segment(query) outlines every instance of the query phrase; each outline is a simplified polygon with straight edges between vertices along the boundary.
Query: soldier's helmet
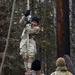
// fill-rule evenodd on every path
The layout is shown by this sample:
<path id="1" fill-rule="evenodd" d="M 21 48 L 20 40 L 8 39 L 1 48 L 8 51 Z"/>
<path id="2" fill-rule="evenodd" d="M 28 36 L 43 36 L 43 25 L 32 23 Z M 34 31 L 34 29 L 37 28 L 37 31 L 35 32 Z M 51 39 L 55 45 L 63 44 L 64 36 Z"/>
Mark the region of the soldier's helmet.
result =
<path id="1" fill-rule="evenodd" d="M 39 18 L 35 16 L 35 17 L 32 18 L 31 22 L 34 21 L 36 21 L 39 25 Z"/>
<path id="2" fill-rule="evenodd" d="M 34 60 L 32 63 L 31 68 L 32 70 L 37 71 L 41 70 L 41 62 L 38 60 Z"/>
<path id="3" fill-rule="evenodd" d="M 56 61 L 56 65 L 57 67 L 61 67 L 66 66 L 66 63 L 64 58 L 63 57 L 59 57 Z"/>

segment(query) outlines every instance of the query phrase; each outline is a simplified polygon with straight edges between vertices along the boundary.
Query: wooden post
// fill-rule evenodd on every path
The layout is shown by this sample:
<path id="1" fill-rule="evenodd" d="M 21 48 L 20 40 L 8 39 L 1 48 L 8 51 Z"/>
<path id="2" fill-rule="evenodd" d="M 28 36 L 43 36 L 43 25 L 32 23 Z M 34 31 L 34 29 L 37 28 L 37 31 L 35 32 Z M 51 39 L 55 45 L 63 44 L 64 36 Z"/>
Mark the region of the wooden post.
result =
<path id="1" fill-rule="evenodd" d="M 57 44 L 57 57 L 60 57 L 64 55 L 65 54 L 70 55 L 70 44 L 69 31 L 69 0 L 56 0 L 56 30 Z"/>

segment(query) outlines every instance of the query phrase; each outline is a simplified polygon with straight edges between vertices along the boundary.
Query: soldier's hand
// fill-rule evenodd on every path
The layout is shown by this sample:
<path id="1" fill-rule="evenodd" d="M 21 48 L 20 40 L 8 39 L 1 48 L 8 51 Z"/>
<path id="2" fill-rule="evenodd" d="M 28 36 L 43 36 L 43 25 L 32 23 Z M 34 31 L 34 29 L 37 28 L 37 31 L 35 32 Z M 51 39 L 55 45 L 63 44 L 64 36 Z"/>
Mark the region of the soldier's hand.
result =
<path id="1" fill-rule="evenodd" d="M 26 17 L 30 14 L 30 10 L 27 10 L 26 13 L 23 12 Z"/>

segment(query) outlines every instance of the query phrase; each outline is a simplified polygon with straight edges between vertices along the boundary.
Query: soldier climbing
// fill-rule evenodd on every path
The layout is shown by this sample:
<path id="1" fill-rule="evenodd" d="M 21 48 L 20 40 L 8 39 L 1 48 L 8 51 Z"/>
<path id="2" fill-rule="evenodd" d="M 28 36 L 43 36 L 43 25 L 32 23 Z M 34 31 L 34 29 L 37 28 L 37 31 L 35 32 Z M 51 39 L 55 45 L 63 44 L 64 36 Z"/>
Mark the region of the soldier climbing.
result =
<path id="1" fill-rule="evenodd" d="M 37 54 L 36 43 L 34 39 L 33 36 L 30 38 L 30 37 L 32 34 L 36 34 L 39 33 L 40 30 L 40 27 L 39 27 L 39 18 L 38 17 L 33 17 L 33 18 L 31 17 L 31 15 L 30 15 L 30 10 L 27 10 L 27 12 L 26 13 L 24 13 L 24 15 L 22 17 L 19 22 L 20 22 L 20 24 L 23 24 L 26 27 L 24 28 L 21 36 L 21 42 L 20 42 L 20 55 L 22 55 L 23 58 L 24 60 L 25 69 L 27 70 L 31 68 L 31 63 L 32 63 L 32 61 L 35 59 L 35 56 Z M 31 19 L 32 18 L 32 19 Z"/>

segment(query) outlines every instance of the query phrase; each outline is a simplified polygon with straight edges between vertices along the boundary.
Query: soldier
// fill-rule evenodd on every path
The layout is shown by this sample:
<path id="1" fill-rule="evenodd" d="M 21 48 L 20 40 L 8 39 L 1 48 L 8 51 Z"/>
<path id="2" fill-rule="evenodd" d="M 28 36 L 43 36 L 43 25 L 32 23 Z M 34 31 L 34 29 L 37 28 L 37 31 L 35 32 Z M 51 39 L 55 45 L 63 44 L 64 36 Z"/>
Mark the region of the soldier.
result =
<path id="1" fill-rule="evenodd" d="M 20 56 L 21 54 L 23 58 L 25 62 L 24 61 L 25 67 L 26 69 L 31 68 L 31 64 L 32 62 L 35 58 L 36 52 L 37 54 L 36 44 L 35 40 L 32 38 L 34 37 L 30 38 L 30 35 L 35 33 L 36 34 L 40 31 L 39 22 L 39 18 L 35 17 L 34 16 L 31 20 L 31 16 L 28 14 L 30 14 L 30 10 L 28 10 L 20 20 L 20 24 L 23 24 L 25 27 L 23 30 L 21 37 L 20 48 Z M 28 20 L 27 18 L 28 16 Z"/>
<path id="2" fill-rule="evenodd" d="M 31 65 L 31 70 L 28 71 L 24 74 L 27 75 L 42 75 L 41 70 L 41 62 L 40 61 L 36 59 L 35 61 L 34 59 Z"/>
<path id="3" fill-rule="evenodd" d="M 56 62 L 56 67 L 57 65 L 56 71 L 50 74 L 51 75 L 74 75 L 70 72 L 69 72 L 66 66 L 66 63 L 64 58 L 60 57 L 59 57 Z"/>

